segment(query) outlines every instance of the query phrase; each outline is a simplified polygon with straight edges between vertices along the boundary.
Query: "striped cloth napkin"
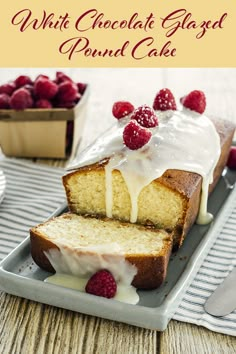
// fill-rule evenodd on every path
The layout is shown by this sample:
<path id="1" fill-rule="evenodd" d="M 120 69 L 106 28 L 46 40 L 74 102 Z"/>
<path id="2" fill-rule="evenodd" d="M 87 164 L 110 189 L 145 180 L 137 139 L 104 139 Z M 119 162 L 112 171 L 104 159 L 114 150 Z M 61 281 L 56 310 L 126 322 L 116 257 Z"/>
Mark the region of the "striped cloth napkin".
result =
<path id="1" fill-rule="evenodd" d="M 0 204 L 3 199 L 5 194 L 5 189 L 6 181 L 5 176 L 2 170 L 0 170 Z"/>
<path id="2" fill-rule="evenodd" d="M 2 259 L 26 237 L 29 233 L 29 228 L 41 222 L 45 221 L 65 199 L 64 189 L 61 182 L 61 177 L 65 171 L 61 168 L 56 168 L 41 166 L 28 162 L 21 161 L 14 159 L 3 158 L 0 162 L 0 170 L 3 170 L 6 177 L 6 186 L 5 197 L 0 205 L 0 260 Z"/>
<path id="3" fill-rule="evenodd" d="M 4 171 L 7 181 L 6 195 L 0 207 L 0 261 L 28 235 L 28 231 L 30 227 L 47 219 L 65 199 L 65 196 L 61 181 L 61 177 L 64 172 L 62 168 L 55 168 L 36 165 L 32 163 L 11 159 L 6 159 L 0 160 L 0 168 Z M 236 311 L 222 318 L 215 318 L 207 314 L 204 310 L 203 306 L 206 300 L 220 283 L 223 281 L 236 264 L 236 199 L 235 199 L 225 222 L 219 230 L 216 240 L 200 268 L 195 278 L 185 293 L 181 302 L 173 318 L 183 322 L 189 322 L 197 325 L 204 326 L 214 331 L 231 335 L 236 335 Z"/>
<path id="4" fill-rule="evenodd" d="M 236 336 L 236 309 L 229 315 L 222 317 L 214 317 L 206 313 L 204 309 L 204 305 L 206 301 L 214 291 L 217 288 L 236 266 L 236 191 L 234 190 L 232 197 L 234 197 L 232 204 L 230 203 L 225 219 L 220 228 L 216 231 L 217 233 L 215 240 L 210 250 L 201 265 L 197 274 L 185 293 L 173 319 L 194 324 L 205 327 L 213 331 L 230 335 Z M 236 289 L 235 291 L 235 298 L 236 296 Z"/>

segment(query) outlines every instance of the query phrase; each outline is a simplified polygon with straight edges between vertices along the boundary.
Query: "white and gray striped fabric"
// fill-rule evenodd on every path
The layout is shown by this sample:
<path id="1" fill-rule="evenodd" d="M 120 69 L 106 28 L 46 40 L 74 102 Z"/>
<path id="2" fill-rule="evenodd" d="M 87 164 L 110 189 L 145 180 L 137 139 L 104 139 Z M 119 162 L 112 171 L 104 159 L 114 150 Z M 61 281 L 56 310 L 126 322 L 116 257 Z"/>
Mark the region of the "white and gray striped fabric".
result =
<path id="1" fill-rule="evenodd" d="M 4 191 L 5 187 L 5 181 L 6 183 L 5 178 L 5 176 L 2 170 L 0 170 L 0 196 L 3 191 Z"/>
<path id="2" fill-rule="evenodd" d="M 65 193 L 61 181 L 61 177 L 64 172 L 63 169 L 41 166 L 15 159 L 3 158 L 0 162 L 0 170 L 3 171 L 6 178 L 6 187 L 5 196 L 0 206 L 0 260 L 4 258 L 9 252 L 28 236 L 29 232 L 29 228 L 47 219 L 65 199 Z"/>
<path id="3" fill-rule="evenodd" d="M 5 195 L 6 181 L 5 176 L 3 172 L 3 171 L 0 170 L 0 204 L 3 199 Z"/>
<path id="4" fill-rule="evenodd" d="M 183 298 L 173 318 L 183 322 L 187 322 L 206 327 L 213 331 L 230 335 L 236 336 L 236 309 L 229 315 L 222 317 L 214 317 L 206 313 L 204 309 L 204 305 L 206 301 L 213 292 L 217 288 L 236 266 L 236 200 L 235 198 L 230 208 L 230 212 L 227 216 L 225 221 L 217 232 L 216 238 L 214 243 L 204 260 L 195 278 L 185 293 Z"/>
<path id="5" fill-rule="evenodd" d="M 64 202 L 65 196 L 60 177 L 65 173 L 63 169 L 41 166 L 15 159 L 4 159 L 0 161 L 0 167 L 4 172 L 7 182 L 6 195 L 0 207 L 0 261 L 28 235 L 28 231 L 30 227 L 43 221 L 50 216 L 60 204 Z M 200 268 L 199 271 L 186 292 L 173 318 L 183 322 L 189 322 L 197 325 L 204 326 L 214 331 L 232 335 L 236 335 L 236 311 L 222 318 L 215 318 L 207 314 L 204 310 L 203 306 L 206 300 L 216 288 L 230 272 L 236 264 L 236 200 L 235 200 L 228 218 L 219 231 L 215 242 Z"/>

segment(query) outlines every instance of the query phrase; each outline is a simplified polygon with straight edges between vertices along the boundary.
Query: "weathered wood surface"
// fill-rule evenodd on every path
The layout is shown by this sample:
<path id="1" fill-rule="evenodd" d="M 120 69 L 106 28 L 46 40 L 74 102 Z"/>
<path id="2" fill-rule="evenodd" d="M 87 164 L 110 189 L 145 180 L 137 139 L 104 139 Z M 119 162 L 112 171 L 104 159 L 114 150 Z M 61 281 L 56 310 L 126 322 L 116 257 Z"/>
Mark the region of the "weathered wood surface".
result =
<path id="1" fill-rule="evenodd" d="M 133 354 L 152 354 L 156 353 L 165 354 L 235 354 L 236 338 L 212 332 L 204 328 L 175 321 L 171 321 L 166 331 L 162 334 L 153 330 L 149 330 L 85 315 L 19 298 L 7 294 L 1 293 L 0 300 L 1 307 L 0 318 L 0 349 L 2 354 L 64 354 L 68 353 L 77 354 L 103 353 L 112 354 L 116 353 Z"/>
<path id="2" fill-rule="evenodd" d="M 6 294 L 0 292 L 0 353 L 7 354 L 34 354 L 99 353 L 115 353 L 134 354 L 138 353 L 185 354 L 232 354 L 236 352 L 236 338 L 212 332 L 202 327 L 175 321 L 171 321 L 166 331 L 162 333 L 97 318 L 41 304 Z M 206 92 L 208 100 L 208 107 L 207 112 L 219 117 L 223 117 L 236 122 L 236 69 L 95 69 L 67 69 L 67 73 L 71 75 L 79 81 L 89 82 L 91 86 L 91 95 L 86 128 L 81 148 L 85 146 L 106 127 L 110 125 L 110 112 L 112 104 L 115 100 L 128 99 L 136 105 L 145 103 L 151 104 L 156 91 L 163 87 L 168 87 L 180 96 L 194 89 L 201 89 Z M 3 82 L 13 78 L 20 73 L 25 73 L 25 69 L 0 70 L 0 81 Z M 55 160 L 41 160 L 35 160 L 35 163 L 42 163 L 54 166 L 64 166 L 67 161 Z M 27 71 L 35 76 L 40 72 L 49 73 L 56 71 L 51 69 L 31 69 Z M 92 123 L 99 120 L 99 124 Z"/>
<path id="3" fill-rule="evenodd" d="M 0 298 L 1 304 L 0 322 L 1 326 L 0 339 L 0 343 L 1 353 L 7 354 L 11 354 L 15 353 L 20 354 L 49 354 L 81 353 L 85 354 L 96 353 L 98 354 L 103 353 L 111 354 L 116 353 L 150 353 L 150 354 L 158 352 L 159 338 L 159 333 L 152 331 L 140 328 L 77 313 L 37 303 L 5 294 L 2 293 Z"/>

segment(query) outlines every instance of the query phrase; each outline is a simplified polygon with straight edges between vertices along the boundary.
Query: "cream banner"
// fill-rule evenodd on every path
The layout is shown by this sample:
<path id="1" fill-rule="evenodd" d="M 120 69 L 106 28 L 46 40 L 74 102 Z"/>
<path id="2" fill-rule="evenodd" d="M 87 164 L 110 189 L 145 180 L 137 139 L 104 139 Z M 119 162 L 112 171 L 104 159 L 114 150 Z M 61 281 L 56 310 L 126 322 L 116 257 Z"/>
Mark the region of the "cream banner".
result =
<path id="1" fill-rule="evenodd" d="M 236 0 L 200 0 L 196 1 L 184 0 L 157 0 L 133 1 L 129 0 L 109 1 L 102 0 L 80 1 L 69 0 L 65 1 L 53 1 L 43 0 L 25 1 L 9 0 L 1 5 L 1 28 L 0 32 L 1 40 L 1 50 L 0 67 L 135 67 L 235 67 L 236 60 L 235 39 L 236 7 Z"/>

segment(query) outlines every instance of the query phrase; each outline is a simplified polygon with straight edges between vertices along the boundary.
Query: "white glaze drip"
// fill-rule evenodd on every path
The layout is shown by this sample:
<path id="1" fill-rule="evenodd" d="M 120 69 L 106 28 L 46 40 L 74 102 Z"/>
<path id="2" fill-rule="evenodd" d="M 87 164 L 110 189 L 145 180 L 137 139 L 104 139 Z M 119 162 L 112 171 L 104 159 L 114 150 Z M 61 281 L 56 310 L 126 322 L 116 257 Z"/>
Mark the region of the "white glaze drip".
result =
<path id="1" fill-rule="evenodd" d="M 74 169 L 97 162 L 106 158 L 111 157 L 106 167 L 106 206 L 107 216 L 112 217 L 112 170 L 116 169 L 120 171 L 126 183 L 130 195 L 131 205 L 131 209 L 130 222 L 136 222 L 138 215 L 138 197 L 143 188 L 157 178 L 161 176 L 168 169 L 183 170 L 200 174 L 203 178 L 201 199 L 199 213 L 197 222 L 201 224 L 209 223 L 213 218 L 207 212 L 207 204 L 209 184 L 213 182 L 213 173 L 221 152 L 219 136 L 212 121 L 204 115 L 193 112 L 187 109 L 183 109 L 183 111 L 163 112 L 156 112 L 159 119 L 159 126 L 151 129 L 152 133 L 152 137 L 148 144 L 142 148 L 137 150 L 131 150 L 126 147 L 123 142 L 123 130 L 130 118 L 126 118 L 119 121 L 93 144 L 82 152 L 70 169 Z"/>
<path id="2" fill-rule="evenodd" d="M 202 225 L 206 225 L 210 223 L 213 219 L 213 215 L 211 213 L 207 212 L 207 204 L 209 188 L 210 181 L 209 183 L 209 178 L 204 178 L 202 184 L 202 189 L 201 194 L 202 192 L 201 198 L 199 210 L 198 215 L 196 222 L 197 224 Z"/>
<path id="3" fill-rule="evenodd" d="M 126 302 L 131 304 L 135 304 L 140 300 L 135 288 L 131 284 L 132 281 L 137 272 L 136 267 L 125 260 L 120 247 L 117 243 L 109 244 L 109 248 L 105 245 L 102 244 L 88 247 L 70 248 L 61 244 L 57 243 L 58 249 L 49 249 L 45 254 L 48 259 L 55 270 L 56 274 L 45 279 L 46 282 L 70 288 L 85 292 L 85 287 L 90 277 L 100 269 L 105 269 L 111 272 L 115 279 L 117 284 L 117 292 L 114 298 L 116 300 Z"/>

